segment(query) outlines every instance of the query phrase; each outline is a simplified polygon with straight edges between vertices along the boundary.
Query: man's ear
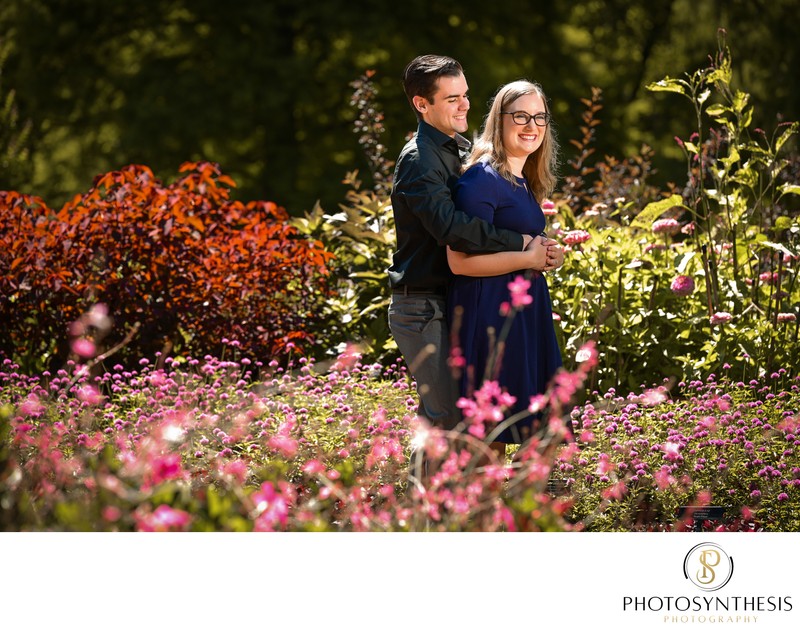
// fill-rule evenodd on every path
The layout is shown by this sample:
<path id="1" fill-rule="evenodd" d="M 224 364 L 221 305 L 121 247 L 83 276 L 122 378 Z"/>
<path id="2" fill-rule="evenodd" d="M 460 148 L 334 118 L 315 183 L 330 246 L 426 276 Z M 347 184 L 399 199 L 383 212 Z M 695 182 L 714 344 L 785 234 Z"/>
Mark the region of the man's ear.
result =
<path id="1" fill-rule="evenodd" d="M 424 97 L 420 96 L 415 96 L 412 100 L 415 107 L 419 112 L 424 114 L 427 110 L 428 102 Z"/>

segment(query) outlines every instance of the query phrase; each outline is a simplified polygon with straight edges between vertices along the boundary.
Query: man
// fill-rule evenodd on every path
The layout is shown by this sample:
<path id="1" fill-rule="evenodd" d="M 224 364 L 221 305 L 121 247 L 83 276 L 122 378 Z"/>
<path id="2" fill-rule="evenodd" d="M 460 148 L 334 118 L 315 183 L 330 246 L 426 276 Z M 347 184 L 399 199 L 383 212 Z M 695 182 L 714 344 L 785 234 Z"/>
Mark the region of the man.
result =
<path id="1" fill-rule="evenodd" d="M 397 248 L 388 272 L 393 294 L 388 316 L 390 329 L 416 383 L 420 401 L 418 413 L 439 428 L 454 429 L 462 419 L 457 408 L 458 386 L 449 369 L 450 340 L 446 319 L 445 296 L 451 273 L 447 261 L 445 246 L 470 254 L 530 250 L 531 268 L 543 269 L 553 261 L 543 239 L 497 228 L 484 221 L 456 210 L 452 198 L 452 190 L 461 172 L 462 161 L 471 145 L 461 134 L 467 131 L 468 87 L 461 65 L 450 57 L 427 55 L 415 58 L 405 69 L 403 80 L 405 92 L 419 123 L 417 133 L 404 147 L 397 162 L 391 198 L 397 235 Z"/>

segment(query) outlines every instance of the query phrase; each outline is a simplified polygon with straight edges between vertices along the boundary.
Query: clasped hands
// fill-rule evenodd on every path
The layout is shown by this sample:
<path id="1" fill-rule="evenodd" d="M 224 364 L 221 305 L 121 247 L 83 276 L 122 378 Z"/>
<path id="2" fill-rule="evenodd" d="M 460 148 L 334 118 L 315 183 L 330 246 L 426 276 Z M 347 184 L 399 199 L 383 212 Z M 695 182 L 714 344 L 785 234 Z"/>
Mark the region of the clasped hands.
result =
<path id="1" fill-rule="evenodd" d="M 543 272 L 550 271 L 557 269 L 564 264 L 564 251 L 561 245 L 556 241 L 541 235 L 533 237 L 527 235 L 523 235 L 525 246 L 524 251 L 529 252 L 531 257 L 531 269 Z"/>

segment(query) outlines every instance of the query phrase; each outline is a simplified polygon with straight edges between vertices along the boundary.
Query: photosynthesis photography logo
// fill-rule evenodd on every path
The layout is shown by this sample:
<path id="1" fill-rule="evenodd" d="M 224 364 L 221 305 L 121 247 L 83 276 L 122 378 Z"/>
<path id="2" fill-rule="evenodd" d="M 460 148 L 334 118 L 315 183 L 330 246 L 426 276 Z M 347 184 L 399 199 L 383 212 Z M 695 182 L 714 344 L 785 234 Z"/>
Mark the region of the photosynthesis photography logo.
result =
<path id="1" fill-rule="evenodd" d="M 793 604 L 791 595 L 772 592 L 760 592 L 758 581 L 754 584 L 748 584 L 748 578 L 752 581 L 757 574 L 745 567 L 744 572 L 730 585 L 734 572 L 734 557 L 719 544 L 712 542 L 704 542 L 693 546 L 682 556 L 683 589 L 679 583 L 679 568 L 680 556 L 674 557 L 675 585 L 677 592 L 661 591 L 625 595 L 622 599 L 622 611 L 626 614 L 642 615 L 662 624 L 707 624 L 724 625 L 755 624 L 766 619 L 788 621 L 787 614 L 791 615 Z"/>
<path id="2" fill-rule="evenodd" d="M 733 557 L 728 555 L 723 548 L 714 543 L 702 543 L 695 546 L 686 554 L 683 565 L 684 576 L 703 591 L 715 591 L 720 589 L 728 583 L 733 575 L 734 569 Z"/>

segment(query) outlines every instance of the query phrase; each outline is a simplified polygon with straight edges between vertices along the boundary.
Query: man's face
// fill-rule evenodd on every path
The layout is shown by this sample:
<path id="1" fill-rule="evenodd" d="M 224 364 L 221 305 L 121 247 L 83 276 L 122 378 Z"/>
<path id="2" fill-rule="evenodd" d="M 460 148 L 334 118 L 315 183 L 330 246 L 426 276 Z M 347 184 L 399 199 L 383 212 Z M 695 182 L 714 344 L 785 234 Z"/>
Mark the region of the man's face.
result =
<path id="1" fill-rule="evenodd" d="M 464 74 L 456 76 L 448 76 L 440 77 L 437 81 L 437 88 L 434 93 L 432 102 L 422 97 L 415 97 L 415 105 L 420 112 L 424 121 L 451 137 L 458 133 L 463 133 L 467 131 L 467 113 L 470 106 L 468 94 L 468 87 Z"/>

